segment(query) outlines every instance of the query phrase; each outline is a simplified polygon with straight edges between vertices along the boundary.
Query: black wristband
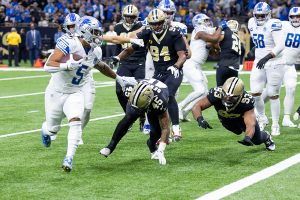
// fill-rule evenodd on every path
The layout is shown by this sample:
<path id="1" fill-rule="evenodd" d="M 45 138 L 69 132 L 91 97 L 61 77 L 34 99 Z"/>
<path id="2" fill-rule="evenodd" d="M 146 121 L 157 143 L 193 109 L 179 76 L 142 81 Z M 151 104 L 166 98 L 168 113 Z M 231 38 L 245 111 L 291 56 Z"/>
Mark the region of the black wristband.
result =
<path id="1" fill-rule="evenodd" d="M 203 116 L 199 116 L 197 119 L 198 122 L 203 120 L 204 119 Z"/>
<path id="2" fill-rule="evenodd" d="M 178 69 L 180 68 L 176 65 L 173 65 L 173 68 L 174 66 L 177 70 Z"/>
<path id="3" fill-rule="evenodd" d="M 268 60 L 274 57 L 273 56 L 273 55 L 269 53 L 269 54 L 264 57 Z"/>
<path id="4" fill-rule="evenodd" d="M 246 140 L 246 138 L 250 140 L 251 142 L 251 138 L 249 136 L 245 136 L 244 140 L 245 138 Z"/>

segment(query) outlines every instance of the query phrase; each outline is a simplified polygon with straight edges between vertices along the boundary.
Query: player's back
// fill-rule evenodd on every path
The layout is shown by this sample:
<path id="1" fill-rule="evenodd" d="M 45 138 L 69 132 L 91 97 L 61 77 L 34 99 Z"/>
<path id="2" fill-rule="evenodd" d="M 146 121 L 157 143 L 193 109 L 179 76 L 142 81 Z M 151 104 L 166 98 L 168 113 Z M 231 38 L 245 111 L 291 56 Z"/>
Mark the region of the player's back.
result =
<path id="1" fill-rule="evenodd" d="M 300 27 L 294 28 L 289 21 L 282 21 L 282 25 L 285 38 L 285 47 L 283 51 L 283 54 L 285 58 L 287 64 L 291 65 L 295 63 L 299 56 L 300 51 L 299 47 L 300 43 Z"/>
<path id="2" fill-rule="evenodd" d="M 183 35 L 187 36 L 187 26 L 184 24 L 179 22 L 173 21 L 172 20 L 171 25 L 175 27 L 176 25 L 177 27 L 178 25 L 179 29 L 180 27 L 183 33 Z"/>
<path id="3" fill-rule="evenodd" d="M 200 25 L 194 29 L 191 35 L 190 50 L 191 48 L 192 54 L 192 55 L 190 59 L 194 61 L 200 65 L 203 65 L 205 62 L 207 58 L 209 51 L 209 50 L 206 45 L 206 43 L 204 40 L 200 39 L 195 39 L 195 37 L 197 33 L 202 31 L 207 33 L 212 34 L 216 31 L 214 30 L 216 29 L 208 27 Z"/>
<path id="4" fill-rule="evenodd" d="M 253 41 L 256 46 L 255 47 L 255 62 L 257 62 L 271 52 L 276 45 L 276 43 L 277 43 L 281 42 L 273 38 L 272 31 L 281 31 L 282 29 L 282 24 L 280 20 L 278 19 L 270 19 L 261 26 L 258 26 L 255 22 L 254 18 L 253 17 L 249 20 L 248 25 L 248 27 L 252 36 Z M 267 62 L 266 67 L 270 66 L 271 62 L 273 65 L 280 64 L 285 64 L 285 61 L 283 57 L 283 53 L 281 52 L 280 54 L 276 55 L 277 56 L 271 59 Z M 277 39 L 281 39 L 283 38 L 279 38 Z"/>
<path id="5" fill-rule="evenodd" d="M 86 80 L 87 75 L 88 75 L 90 70 L 93 69 L 95 56 L 91 48 L 87 54 L 80 41 L 77 37 L 68 38 L 64 37 L 60 37 L 57 41 L 56 48 L 60 49 L 65 55 L 72 54 L 76 54 L 81 55 L 84 59 L 81 67 L 77 70 L 66 71 L 62 71 L 55 73 L 53 73 L 50 82 L 50 84 L 54 90 L 59 92 L 66 93 L 72 93 L 76 92 L 82 88 Z"/>

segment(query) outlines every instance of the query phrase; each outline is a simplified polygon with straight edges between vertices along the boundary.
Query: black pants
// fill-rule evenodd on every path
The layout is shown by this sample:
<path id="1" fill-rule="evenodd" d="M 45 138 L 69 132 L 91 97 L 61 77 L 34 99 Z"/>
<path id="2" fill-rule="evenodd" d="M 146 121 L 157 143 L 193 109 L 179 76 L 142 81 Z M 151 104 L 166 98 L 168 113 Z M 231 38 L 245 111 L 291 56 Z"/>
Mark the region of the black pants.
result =
<path id="1" fill-rule="evenodd" d="M 233 77 L 238 77 L 238 71 L 228 68 L 230 67 L 225 67 L 219 66 L 216 71 L 216 78 L 217 86 L 222 86 L 228 78 Z"/>
<path id="2" fill-rule="evenodd" d="M 110 57 L 109 58 L 112 56 L 114 56 L 114 53 L 116 45 L 106 45 L 106 57 Z"/>
<path id="3" fill-rule="evenodd" d="M 9 54 L 8 59 L 9 63 L 9 67 L 13 66 L 12 65 L 12 55 L 14 52 L 14 58 L 15 66 L 19 66 L 18 61 L 19 63 L 19 50 L 18 45 L 9 45 L 8 48 Z"/>
<path id="4" fill-rule="evenodd" d="M 237 135 L 239 135 L 244 132 L 245 132 L 246 128 L 246 126 L 243 118 L 227 119 L 218 117 L 224 127 L 228 130 L 232 132 Z M 251 140 L 255 145 L 259 145 L 266 141 L 268 136 L 267 135 L 264 131 L 260 131 L 260 129 L 257 121 L 256 120 L 255 131 L 253 138 Z"/>
<path id="5" fill-rule="evenodd" d="M 27 60 L 28 56 L 26 46 L 20 46 L 19 49 L 19 61 L 20 63 L 23 58 L 25 64 L 26 62 L 27 64 Z"/>

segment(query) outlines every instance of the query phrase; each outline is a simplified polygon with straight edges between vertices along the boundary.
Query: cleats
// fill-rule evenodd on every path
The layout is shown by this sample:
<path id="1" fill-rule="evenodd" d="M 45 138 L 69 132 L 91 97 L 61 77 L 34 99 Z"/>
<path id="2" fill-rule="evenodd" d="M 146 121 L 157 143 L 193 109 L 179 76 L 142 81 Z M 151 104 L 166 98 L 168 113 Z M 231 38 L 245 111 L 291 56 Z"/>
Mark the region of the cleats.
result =
<path id="1" fill-rule="evenodd" d="M 289 127 L 293 127 L 294 128 L 298 126 L 294 124 L 291 120 L 287 119 L 283 119 L 282 124 L 282 126 Z"/>
<path id="2" fill-rule="evenodd" d="M 259 120 L 259 123 L 260 131 L 263 131 L 266 126 L 268 126 L 269 122 L 267 117 L 265 115 L 263 118 L 262 116 Z"/>
<path id="3" fill-rule="evenodd" d="M 69 172 L 72 170 L 72 160 L 73 160 L 70 156 L 66 156 L 64 160 L 63 165 L 62 164 L 63 171 L 68 173 Z"/>
<path id="4" fill-rule="evenodd" d="M 84 145 L 84 143 L 82 139 L 81 138 L 78 144 L 79 145 Z"/>
<path id="5" fill-rule="evenodd" d="M 42 130 L 41 133 L 41 138 L 43 143 L 45 147 L 50 147 L 51 143 L 51 137 L 49 135 L 45 135 Z"/>
<path id="6" fill-rule="evenodd" d="M 100 150 L 100 154 L 106 157 L 107 157 L 111 154 L 111 150 L 108 148 L 104 148 Z"/>
<path id="7" fill-rule="evenodd" d="M 275 136 L 281 135 L 280 134 L 279 124 L 275 124 L 277 125 L 272 125 L 271 130 L 271 134 Z"/>
<path id="8" fill-rule="evenodd" d="M 177 142 L 181 141 L 182 138 L 181 133 L 181 129 L 179 125 L 173 125 L 172 128 L 173 137 L 175 142 Z"/>
<path id="9" fill-rule="evenodd" d="M 181 116 L 182 118 L 179 117 L 179 119 L 183 121 L 184 122 L 190 122 L 191 121 L 188 117 L 187 119 L 188 112 L 184 110 L 180 110 L 179 113 L 180 111 L 182 115 Z"/>
<path id="10" fill-rule="evenodd" d="M 269 138 L 265 141 L 266 149 L 266 150 L 270 151 L 274 151 L 275 149 L 275 144 L 273 140 L 272 139 L 271 134 L 270 136 L 269 132 L 265 131 L 267 133 L 268 137 Z"/>
<path id="11" fill-rule="evenodd" d="M 149 135 L 150 133 L 150 124 L 145 124 L 143 128 L 143 132 L 145 135 Z"/>

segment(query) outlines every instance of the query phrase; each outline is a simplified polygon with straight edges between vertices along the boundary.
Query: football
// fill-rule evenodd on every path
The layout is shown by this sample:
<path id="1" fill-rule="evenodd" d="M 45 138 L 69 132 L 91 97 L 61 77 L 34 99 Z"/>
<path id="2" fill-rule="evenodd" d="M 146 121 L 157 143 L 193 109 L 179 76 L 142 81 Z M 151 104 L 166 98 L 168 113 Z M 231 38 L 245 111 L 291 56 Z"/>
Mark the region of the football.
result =
<path id="1" fill-rule="evenodd" d="M 65 56 L 60 60 L 60 63 L 66 63 L 70 58 L 70 54 L 69 54 Z M 83 57 L 77 54 L 73 54 L 73 58 L 76 62 L 77 61 L 83 58 Z"/>

